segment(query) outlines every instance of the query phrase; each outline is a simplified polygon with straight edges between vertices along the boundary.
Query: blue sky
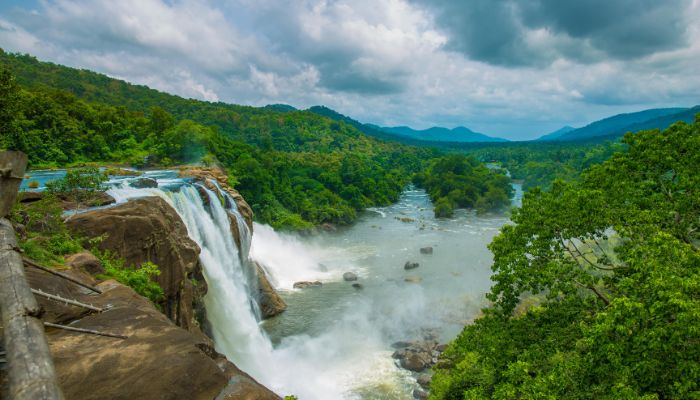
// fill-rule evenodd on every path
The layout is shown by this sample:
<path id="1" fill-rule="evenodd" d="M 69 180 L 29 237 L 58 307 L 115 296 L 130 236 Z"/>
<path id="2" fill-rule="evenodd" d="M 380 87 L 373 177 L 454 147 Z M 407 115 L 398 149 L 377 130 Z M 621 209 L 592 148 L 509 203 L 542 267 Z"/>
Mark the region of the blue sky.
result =
<path id="1" fill-rule="evenodd" d="M 407 125 L 417 128 L 463 125 L 477 131 L 512 139 L 530 139 L 566 125 L 579 126 L 613 114 L 656 107 L 697 105 L 700 99 L 700 0 L 581 0 L 574 2 L 555 0 L 294 0 L 119 0 L 45 0 L 35 1 L 1 0 L 0 5 L 0 47 L 8 51 L 30 53 L 43 60 L 99 71 L 108 75 L 188 97 L 260 106 L 272 103 L 287 103 L 302 109 L 320 103 L 362 121 L 385 125 Z"/>

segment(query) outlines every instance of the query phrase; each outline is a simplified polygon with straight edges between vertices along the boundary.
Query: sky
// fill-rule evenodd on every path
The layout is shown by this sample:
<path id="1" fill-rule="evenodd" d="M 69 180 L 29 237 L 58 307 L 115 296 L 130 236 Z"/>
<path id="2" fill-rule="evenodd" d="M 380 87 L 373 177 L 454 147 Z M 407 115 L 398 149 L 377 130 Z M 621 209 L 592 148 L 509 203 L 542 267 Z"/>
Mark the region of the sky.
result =
<path id="1" fill-rule="evenodd" d="M 121 79 L 190 98 L 258 106 L 283 102 L 300 108 L 321 104 L 359 120 L 385 126 L 406 125 L 416 128 L 466 126 L 478 132 L 510 139 L 531 139 L 566 125 L 579 126 L 610 115 L 659 107 L 700 105 L 700 0 L 348 0 L 0 0 L 0 45 L 6 51 L 28 53 L 46 61 L 97 71 Z"/>

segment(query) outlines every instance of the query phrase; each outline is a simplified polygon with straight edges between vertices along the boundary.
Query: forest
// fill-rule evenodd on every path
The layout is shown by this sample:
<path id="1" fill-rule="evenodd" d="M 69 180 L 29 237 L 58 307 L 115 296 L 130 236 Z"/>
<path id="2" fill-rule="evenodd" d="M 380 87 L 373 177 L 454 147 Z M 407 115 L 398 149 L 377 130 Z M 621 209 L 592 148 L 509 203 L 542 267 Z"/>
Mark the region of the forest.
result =
<path id="1" fill-rule="evenodd" d="M 488 297 L 493 303 L 473 325 L 468 325 L 445 353 L 431 387 L 431 399 L 502 399 L 525 398 L 588 399 L 696 399 L 700 390 L 700 333 L 697 322 L 700 318 L 700 199 L 697 194 L 700 178 L 697 172 L 700 161 L 700 115 L 693 124 L 677 123 L 664 132 L 656 130 L 626 135 L 622 142 L 628 149 L 599 164 L 589 167 L 575 183 L 556 180 L 548 192 L 536 188 L 526 193 L 521 208 L 513 211 L 513 225 L 506 225 L 489 246 L 494 255 L 494 285 Z"/>

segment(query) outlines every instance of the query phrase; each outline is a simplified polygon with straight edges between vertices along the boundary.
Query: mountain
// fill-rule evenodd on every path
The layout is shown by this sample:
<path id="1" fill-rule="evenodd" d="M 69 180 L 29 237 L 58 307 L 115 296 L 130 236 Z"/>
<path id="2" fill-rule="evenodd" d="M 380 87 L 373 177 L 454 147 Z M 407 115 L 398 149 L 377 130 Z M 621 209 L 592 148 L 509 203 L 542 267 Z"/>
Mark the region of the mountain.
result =
<path id="1" fill-rule="evenodd" d="M 475 132 L 467 128 L 462 126 L 451 129 L 440 127 L 433 127 L 423 130 L 416 130 L 406 126 L 399 126 L 397 127 L 385 127 L 379 128 L 384 131 L 411 138 L 426 141 L 457 142 L 507 142 L 508 140 L 500 138 L 491 137 L 481 133 Z"/>
<path id="2" fill-rule="evenodd" d="M 698 106 L 691 108 L 669 108 L 651 109 L 632 113 L 620 114 L 594 122 L 581 128 L 575 129 L 553 139 L 557 141 L 566 141 L 585 140 L 595 138 L 623 136 L 626 132 L 634 132 L 646 129 L 665 129 L 673 123 L 679 121 L 692 122 L 694 118 L 694 114 L 698 112 Z M 543 137 L 538 140 L 548 140 Z"/>
<path id="3" fill-rule="evenodd" d="M 297 111 L 299 110 L 290 105 L 286 104 L 270 104 L 263 107 L 261 108 L 268 110 L 280 112 L 290 112 Z"/>
<path id="4" fill-rule="evenodd" d="M 555 140 L 559 138 L 565 134 L 574 130 L 576 130 L 576 128 L 567 125 L 557 130 L 550 133 L 544 135 L 535 140 L 540 141 L 550 141 Z"/>

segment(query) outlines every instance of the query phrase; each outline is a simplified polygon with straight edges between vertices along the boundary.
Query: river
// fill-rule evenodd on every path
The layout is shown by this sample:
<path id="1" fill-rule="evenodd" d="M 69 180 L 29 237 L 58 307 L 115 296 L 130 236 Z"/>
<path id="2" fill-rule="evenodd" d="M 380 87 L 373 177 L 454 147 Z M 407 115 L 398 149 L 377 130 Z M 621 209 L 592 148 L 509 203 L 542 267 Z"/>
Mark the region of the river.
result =
<path id="1" fill-rule="evenodd" d="M 157 195 L 163 197 L 176 209 L 186 224 L 191 238 L 202 247 L 201 259 L 210 288 L 205 300 L 217 348 L 252 376 L 281 395 L 297 395 L 301 400 L 352 399 L 412 399 L 416 375 L 398 367 L 392 357 L 392 342 L 420 338 L 427 331 L 436 334 L 443 343 L 453 339 L 464 325 L 472 321 L 486 304 L 484 294 L 489 290 L 492 258 L 487 246 L 502 225 L 508 222 L 507 214 L 476 215 L 473 211 L 458 210 L 453 219 L 434 219 L 430 199 L 423 190 L 408 188 L 395 205 L 364 211 L 355 224 L 332 232 L 309 236 L 279 233 L 265 225 L 255 224 L 250 256 L 265 265 L 273 283 L 288 304 L 288 309 L 278 316 L 260 323 L 250 308 L 250 291 L 242 281 L 244 272 L 230 236 L 226 214 L 216 200 L 207 212 L 196 191 L 170 171 L 156 171 L 145 174 L 159 181 L 159 189 L 133 189 L 124 181 L 130 178 L 115 177 L 110 192 L 120 203 L 136 196 Z M 295 281 L 322 281 L 322 286 L 294 290 Z M 41 185 L 64 174 L 59 171 L 52 173 L 40 173 Z M 519 204 L 523 190 L 515 184 L 514 206 Z M 345 272 L 353 272 L 359 277 L 356 282 L 343 281 Z M 420 263 L 418 269 L 404 270 L 407 261 Z M 421 254 L 420 247 L 433 247 L 433 254 Z"/>

